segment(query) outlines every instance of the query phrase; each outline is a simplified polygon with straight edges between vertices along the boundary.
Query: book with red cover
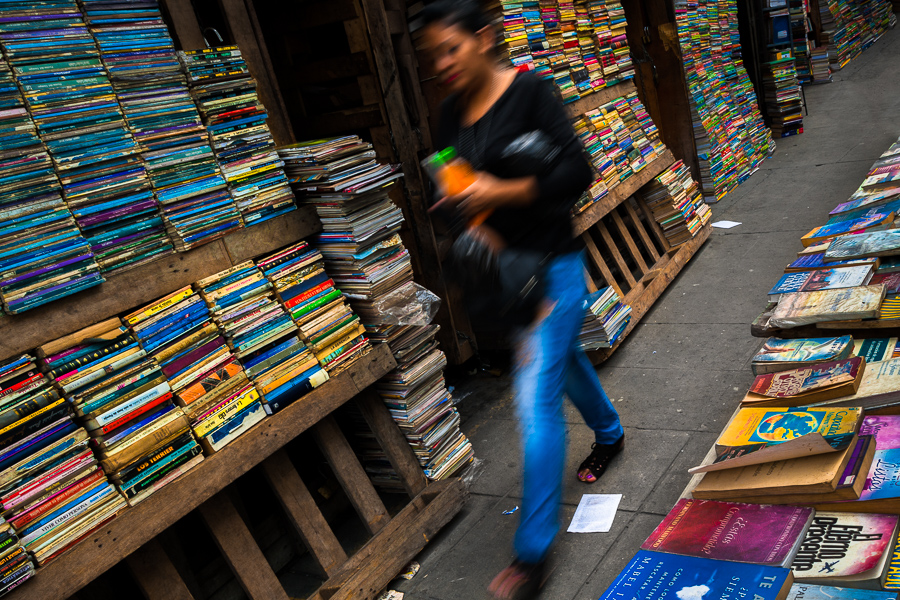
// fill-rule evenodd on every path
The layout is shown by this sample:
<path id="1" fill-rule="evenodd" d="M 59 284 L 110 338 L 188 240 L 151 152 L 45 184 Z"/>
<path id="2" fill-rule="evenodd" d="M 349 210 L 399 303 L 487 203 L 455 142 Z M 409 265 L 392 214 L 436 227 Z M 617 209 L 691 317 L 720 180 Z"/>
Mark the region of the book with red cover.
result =
<path id="1" fill-rule="evenodd" d="M 814 515 L 814 510 L 808 507 L 778 506 L 686 499 L 681 499 L 642 545 L 641 549 L 667 553 L 772 566 L 788 567 L 792 563 Z"/>
<path id="2" fill-rule="evenodd" d="M 775 402 L 789 406 L 804 405 L 856 394 L 866 367 L 865 358 L 857 356 L 836 361 L 832 361 L 774 373 L 758 375 L 751 386 L 749 392 L 743 402 L 746 405 Z"/>

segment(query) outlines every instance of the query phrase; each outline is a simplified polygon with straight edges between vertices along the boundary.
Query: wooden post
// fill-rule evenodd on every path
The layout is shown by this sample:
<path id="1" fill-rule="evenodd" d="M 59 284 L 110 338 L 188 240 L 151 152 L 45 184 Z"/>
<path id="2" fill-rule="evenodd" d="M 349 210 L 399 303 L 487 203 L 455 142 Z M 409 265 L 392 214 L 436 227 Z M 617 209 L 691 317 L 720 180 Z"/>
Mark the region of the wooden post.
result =
<path id="1" fill-rule="evenodd" d="M 126 562 L 147 600 L 195 600 L 172 563 L 158 539 L 156 537 L 126 558 Z"/>
<path id="2" fill-rule="evenodd" d="M 175 39 L 182 50 L 198 50 L 206 47 L 205 39 L 190 0 L 162 0 L 162 3 L 172 20 L 175 31 Z"/>
<path id="3" fill-rule="evenodd" d="M 246 525 L 225 491 L 217 494 L 200 506 L 198 510 L 230 568 L 243 589 L 251 600 L 290 600 Z"/>
<path id="4" fill-rule="evenodd" d="M 346 562 L 347 556 L 283 448 L 262 463 L 263 472 L 278 499 L 307 548 L 316 560 L 326 576 L 331 576 Z"/>

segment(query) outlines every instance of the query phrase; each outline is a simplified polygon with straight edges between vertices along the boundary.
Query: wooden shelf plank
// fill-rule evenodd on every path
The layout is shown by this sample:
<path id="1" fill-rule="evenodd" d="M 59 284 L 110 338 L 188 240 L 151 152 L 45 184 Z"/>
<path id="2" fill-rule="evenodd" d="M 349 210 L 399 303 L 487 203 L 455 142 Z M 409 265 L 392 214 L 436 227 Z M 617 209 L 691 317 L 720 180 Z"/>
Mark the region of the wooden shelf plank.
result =
<path id="1" fill-rule="evenodd" d="M 310 236 L 320 230 L 321 226 L 312 207 L 303 205 L 297 210 L 253 227 L 239 230 L 223 238 L 183 253 L 177 253 L 120 274 L 112 274 L 100 285 L 18 315 L 0 315 L 0 359 L 19 354 L 113 316 L 140 306 L 245 260 L 263 255 Z"/>
<path id="2" fill-rule="evenodd" d="M 366 355 L 360 358 L 330 380 L 271 417 L 265 419 L 219 452 L 207 458 L 186 474 L 163 488 L 135 507 L 124 510 L 119 516 L 59 558 L 39 570 L 33 578 L 7 596 L 8 600 L 44 600 L 50 598 L 67 598 L 146 543 L 322 419 L 394 368 L 396 364 L 386 344 L 378 344 Z"/>
<path id="3" fill-rule="evenodd" d="M 607 88 L 603 88 L 568 104 L 564 105 L 567 114 L 570 118 L 574 118 L 618 98 L 637 91 L 633 81 L 629 79 L 626 81 Z"/>
<path id="4" fill-rule="evenodd" d="M 596 223 L 614 208 L 623 202 L 651 180 L 675 162 L 674 156 L 670 150 L 666 150 L 663 154 L 658 156 L 650 162 L 639 172 L 613 188 L 605 197 L 591 205 L 582 212 L 573 217 L 573 227 L 575 235 L 579 235 Z"/>
<path id="5" fill-rule="evenodd" d="M 678 247 L 675 251 L 660 258 L 651 270 L 652 276 L 642 278 L 633 289 L 626 294 L 622 301 L 632 306 L 631 319 L 625 330 L 613 347 L 589 352 L 589 356 L 595 365 L 601 363 L 611 356 L 640 321 L 671 282 L 702 245 L 709 238 L 712 226 L 708 223 L 700 229 L 695 237 Z"/>

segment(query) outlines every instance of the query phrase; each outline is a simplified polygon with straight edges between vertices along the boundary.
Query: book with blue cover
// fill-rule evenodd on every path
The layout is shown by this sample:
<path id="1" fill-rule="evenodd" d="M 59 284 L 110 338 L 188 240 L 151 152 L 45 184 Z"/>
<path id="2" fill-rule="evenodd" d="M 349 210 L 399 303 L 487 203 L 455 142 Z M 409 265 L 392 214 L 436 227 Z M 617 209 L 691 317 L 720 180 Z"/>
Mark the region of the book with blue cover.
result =
<path id="1" fill-rule="evenodd" d="M 847 288 L 865 285 L 870 281 L 873 275 L 873 265 L 856 266 L 822 269 L 784 274 L 768 293 L 768 301 L 777 301 L 783 293 L 806 292 Z"/>
<path id="2" fill-rule="evenodd" d="M 786 600 L 794 580 L 790 569 L 723 561 L 640 550 L 604 593 L 600 596 L 600 600 L 647 600 L 653 598 L 663 598 L 662 592 L 676 600 L 727 600 L 735 598 L 749 598 L 755 600 Z"/>

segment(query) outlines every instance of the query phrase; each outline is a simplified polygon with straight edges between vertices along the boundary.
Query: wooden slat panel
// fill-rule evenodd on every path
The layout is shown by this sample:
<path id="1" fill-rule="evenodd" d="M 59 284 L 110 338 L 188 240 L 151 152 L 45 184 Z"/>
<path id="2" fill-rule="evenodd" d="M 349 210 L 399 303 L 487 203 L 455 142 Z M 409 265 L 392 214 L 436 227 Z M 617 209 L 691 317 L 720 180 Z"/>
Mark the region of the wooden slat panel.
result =
<path id="1" fill-rule="evenodd" d="M 354 452 L 334 418 L 329 416 L 320 421 L 313 430 L 317 443 L 328 461 L 335 475 L 369 532 L 374 534 L 383 528 L 391 518 Z"/>
<path id="2" fill-rule="evenodd" d="M 611 273 L 594 241 L 587 232 L 581 236 L 588 252 L 589 259 L 595 267 L 599 270 L 606 281 L 606 284 L 612 286 L 619 297 L 623 296 L 622 290 Z"/>
<path id="3" fill-rule="evenodd" d="M 200 26 L 193 8 L 191 0 L 161 0 L 172 20 L 175 31 L 175 38 L 181 50 L 197 50 L 205 48 L 206 44 Z"/>
<path id="4" fill-rule="evenodd" d="M 286 145 L 296 141 L 285 104 L 282 97 L 264 39 L 261 32 L 255 10 L 252 5 L 252 0 L 219 0 L 234 42 L 240 47 L 252 75 L 257 81 L 260 100 L 267 110 L 268 114 L 267 124 L 277 144 Z"/>
<path id="5" fill-rule="evenodd" d="M 596 229 L 600 234 L 606 245 L 608 250 L 618 266 L 620 271 L 630 287 L 634 288 L 636 281 L 608 230 L 605 224 L 601 221 L 596 224 Z"/>
<path id="6" fill-rule="evenodd" d="M 625 225 L 617 209 L 611 212 L 611 217 L 637 265 L 641 272 L 642 277 L 648 270 L 648 267 L 632 237 L 630 232 Z"/>
<path id="7" fill-rule="evenodd" d="M 640 220 L 639 216 L 632 205 L 630 201 L 625 201 L 623 205 L 634 227 L 642 241 L 644 246 L 654 262 L 658 260 L 660 255 L 646 230 L 644 223 Z"/>
<path id="8" fill-rule="evenodd" d="M 431 484 L 396 516 L 383 530 L 352 556 L 338 574 L 328 580 L 309 600 L 373 600 L 409 561 L 413 559 L 438 531 L 460 511 L 466 500 L 468 494 L 461 480 L 455 478 Z"/>
<path id="9" fill-rule="evenodd" d="M 283 448 L 262 463 L 263 472 L 284 509 L 307 548 L 316 560 L 326 576 L 334 575 L 338 568 L 346 562 L 347 556 Z"/>
<path id="10" fill-rule="evenodd" d="M 377 394 L 370 390 L 357 397 L 355 401 L 378 442 L 401 481 L 410 497 L 414 497 L 425 489 L 427 482 L 423 471 L 409 445 L 408 441 L 394 422 L 385 404 Z"/>
<path id="11" fill-rule="evenodd" d="M 623 297 L 623 302 L 632 306 L 631 319 L 617 342 L 612 348 L 599 350 L 588 353 L 594 364 L 598 364 L 608 358 L 618 347 L 636 326 L 684 266 L 694 255 L 708 238 L 712 227 L 708 224 L 699 230 L 694 238 L 678 247 L 671 258 L 667 255 L 662 256 L 650 271 L 655 273 L 652 279 L 645 278 L 640 284 Z"/>
<path id="12" fill-rule="evenodd" d="M 638 206 L 644 215 L 649 226 L 654 235 L 657 239 L 665 252 L 669 251 L 671 247 L 662 229 L 653 216 L 652 212 L 640 194 L 636 194 L 635 198 Z"/>
<path id="13" fill-rule="evenodd" d="M 192 470 L 161 489 L 135 507 L 124 511 L 106 526 L 40 570 L 27 584 L 16 589 L 7 596 L 8 600 L 45 600 L 49 598 L 67 598 L 191 511 L 370 385 L 397 366 L 385 344 L 379 344 L 340 373 L 273 416 L 265 419 L 219 452 L 207 458 Z"/>
<path id="14" fill-rule="evenodd" d="M 199 507 L 199 512 L 233 573 L 241 586 L 251 600 L 290 600 L 243 520 L 225 492 L 221 492 Z"/>
<path id="15" fill-rule="evenodd" d="M 128 566 L 147 600 L 195 600 L 166 553 L 158 539 L 153 539 L 125 559 Z"/>
<path id="16" fill-rule="evenodd" d="M 110 275 L 105 283 L 18 315 L 0 315 L 0 359 L 10 357 L 67 335 L 118 314 L 131 310 L 232 266 L 230 254 L 239 262 L 265 254 L 311 235 L 322 228 L 311 207 L 304 206 L 297 211 L 280 216 L 259 225 L 237 231 L 222 238 L 184 253 L 173 254 L 123 273 Z"/>
<path id="17" fill-rule="evenodd" d="M 648 163 L 639 173 L 635 174 L 616 186 L 603 198 L 573 217 L 573 227 L 575 235 L 579 235 L 593 225 L 598 222 L 614 208 L 622 203 L 635 193 L 652 179 L 660 174 L 674 162 L 674 157 L 670 151 L 666 150 L 663 154 Z"/>

